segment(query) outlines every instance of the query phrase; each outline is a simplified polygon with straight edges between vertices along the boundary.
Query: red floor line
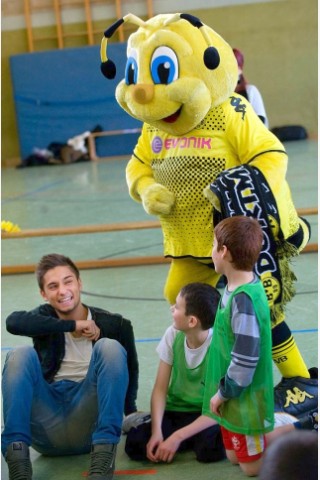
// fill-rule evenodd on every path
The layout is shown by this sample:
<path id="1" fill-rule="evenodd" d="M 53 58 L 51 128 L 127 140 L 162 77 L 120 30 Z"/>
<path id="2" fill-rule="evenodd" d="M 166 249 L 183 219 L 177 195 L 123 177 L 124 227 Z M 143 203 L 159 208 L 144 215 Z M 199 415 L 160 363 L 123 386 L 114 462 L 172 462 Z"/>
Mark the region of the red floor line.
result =
<path id="1" fill-rule="evenodd" d="M 119 470 L 115 471 L 115 475 L 139 475 L 156 474 L 157 472 L 157 470 L 153 469 L 140 469 L 138 470 Z"/>

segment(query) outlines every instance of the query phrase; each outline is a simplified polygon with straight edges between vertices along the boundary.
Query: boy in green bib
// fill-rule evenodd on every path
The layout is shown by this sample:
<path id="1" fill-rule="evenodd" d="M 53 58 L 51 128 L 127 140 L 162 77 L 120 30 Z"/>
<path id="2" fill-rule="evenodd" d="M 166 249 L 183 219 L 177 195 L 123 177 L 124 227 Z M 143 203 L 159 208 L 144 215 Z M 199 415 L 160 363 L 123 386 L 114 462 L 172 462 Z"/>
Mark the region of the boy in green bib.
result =
<path id="1" fill-rule="evenodd" d="M 208 363 L 203 408 L 203 415 L 211 415 L 220 424 L 227 457 L 232 463 L 239 464 L 244 473 L 250 476 L 258 474 L 263 453 L 266 447 L 266 434 L 274 429 L 274 412 L 272 354 L 270 312 L 265 292 L 262 283 L 253 271 L 263 245 L 264 237 L 259 222 L 252 217 L 236 216 L 222 220 L 214 229 L 214 240 L 212 256 L 216 271 L 227 277 L 227 284 L 221 299 L 216 316 Z"/>
<path id="2" fill-rule="evenodd" d="M 146 417 L 146 421 L 129 430 L 127 436 L 125 450 L 131 459 L 138 460 L 148 459 L 153 462 L 171 462 L 177 451 L 193 450 L 199 462 L 213 462 L 226 458 L 219 426 L 215 420 L 201 414 L 209 349 L 212 337 L 212 327 L 220 298 L 219 292 L 212 286 L 200 283 L 191 283 L 182 288 L 176 299 L 176 303 L 171 308 L 173 323 L 165 332 L 157 348 L 157 352 L 160 360 L 156 379 L 151 396 L 151 420 Z"/>

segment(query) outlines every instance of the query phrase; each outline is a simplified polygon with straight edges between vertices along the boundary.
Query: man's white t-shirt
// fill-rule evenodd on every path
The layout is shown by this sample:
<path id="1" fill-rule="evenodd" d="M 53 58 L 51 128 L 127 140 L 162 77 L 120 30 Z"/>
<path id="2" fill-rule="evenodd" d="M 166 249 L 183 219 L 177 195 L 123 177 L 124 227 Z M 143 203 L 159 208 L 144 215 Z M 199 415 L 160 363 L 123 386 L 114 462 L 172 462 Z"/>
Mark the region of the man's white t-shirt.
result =
<path id="1" fill-rule="evenodd" d="M 65 334 L 65 355 L 63 359 L 59 370 L 55 376 L 53 381 L 68 380 L 78 382 L 82 381 L 86 376 L 92 353 L 92 341 L 84 337 L 75 338 L 70 331 Z M 91 320 L 92 316 L 90 311 L 88 308 L 88 313 L 87 320 Z"/>

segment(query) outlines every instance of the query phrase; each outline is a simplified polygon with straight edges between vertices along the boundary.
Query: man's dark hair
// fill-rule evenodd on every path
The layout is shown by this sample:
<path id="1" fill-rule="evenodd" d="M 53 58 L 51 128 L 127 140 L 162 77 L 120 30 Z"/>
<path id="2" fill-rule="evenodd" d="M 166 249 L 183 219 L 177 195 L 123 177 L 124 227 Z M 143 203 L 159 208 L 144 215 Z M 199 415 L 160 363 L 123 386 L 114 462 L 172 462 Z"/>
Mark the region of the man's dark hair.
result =
<path id="1" fill-rule="evenodd" d="M 186 310 L 185 315 L 195 315 L 199 320 L 203 330 L 206 330 L 213 326 L 217 310 L 221 295 L 217 289 L 207 284 L 194 282 L 186 285 L 180 291 L 180 296 L 185 299 Z"/>
<path id="2" fill-rule="evenodd" d="M 316 431 L 296 430 L 277 438 L 266 450 L 263 459 L 259 475 L 259 479 L 264 480 L 299 480 L 303 479 L 314 480 L 318 480 L 318 439 Z"/>
<path id="3" fill-rule="evenodd" d="M 43 290 L 43 283 L 44 275 L 50 270 L 60 266 L 66 266 L 70 268 L 78 280 L 80 277 L 80 272 L 76 266 L 70 258 L 59 254 L 54 253 L 46 255 L 42 257 L 37 265 L 35 272 L 38 284 L 41 290 Z"/>

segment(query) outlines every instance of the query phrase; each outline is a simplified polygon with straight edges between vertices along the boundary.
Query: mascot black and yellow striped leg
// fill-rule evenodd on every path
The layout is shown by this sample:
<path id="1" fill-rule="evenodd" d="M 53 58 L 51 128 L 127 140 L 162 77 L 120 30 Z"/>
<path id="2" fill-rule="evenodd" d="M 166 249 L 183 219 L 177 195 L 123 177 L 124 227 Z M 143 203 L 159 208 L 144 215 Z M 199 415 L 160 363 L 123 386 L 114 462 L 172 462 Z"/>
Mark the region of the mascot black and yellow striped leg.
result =
<path id="1" fill-rule="evenodd" d="M 281 323 L 275 326 L 272 330 L 272 354 L 273 360 L 277 366 L 282 376 L 288 378 L 298 376 L 310 378 L 310 375 L 307 367 L 301 355 L 296 343 L 288 326 L 284 320 Z"/>
<path id="2" fill-rule="evenodd" d="M 318 368 L 312 368 L 308 369 L 302 357 L 290 330 L 285 321 L 282 321 L 272 329 L 272 343 L 273 341 L 272 353 L 273 359 L 279 370 L 282 376 L 282 380 L 275 388 L 275 411 L 280 411 L 288 413 L 299 418 L 306 414 L 306 412 L 312 411 L 318 409 Z"/>
<path id="3" fill-rule="evenodd" d="M 284 320 L 284 313 L 279 313 L 272 329 L 272 353 L 273 359 L 279 370 L 282 376 L 282 380 L 275 388 L 275 411 L 284 411 L 298 417 L 303 416 L 306 412 L 318 409 L 318 369 L 314 367 L 308 370 L 296 343 L 288 326 Z M 288 242 L 297 249 L 297 253 L 301 252 L 307 243 L 310 237 L 310 225 L 305 219 L 299 218 L 299 227 L 295 233 L 288 238 Z"/>

